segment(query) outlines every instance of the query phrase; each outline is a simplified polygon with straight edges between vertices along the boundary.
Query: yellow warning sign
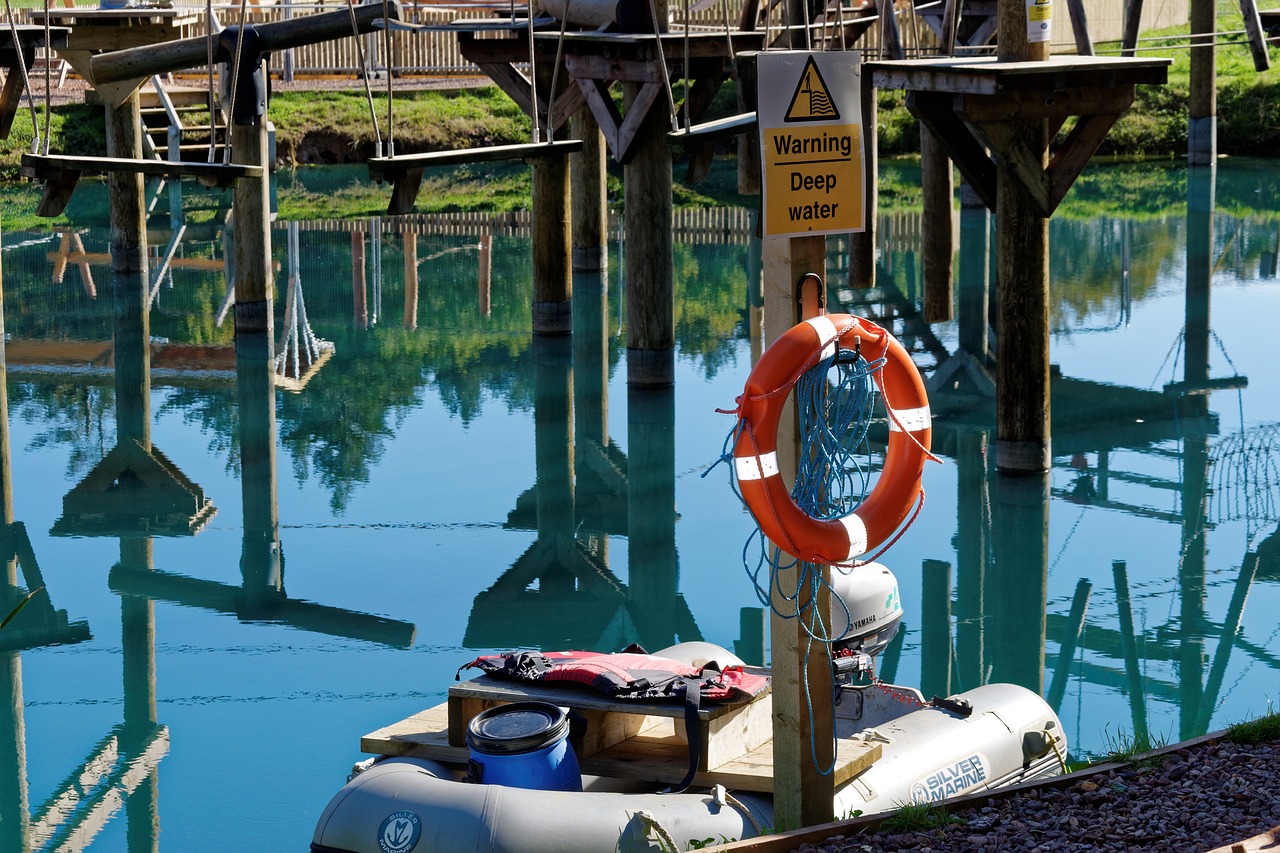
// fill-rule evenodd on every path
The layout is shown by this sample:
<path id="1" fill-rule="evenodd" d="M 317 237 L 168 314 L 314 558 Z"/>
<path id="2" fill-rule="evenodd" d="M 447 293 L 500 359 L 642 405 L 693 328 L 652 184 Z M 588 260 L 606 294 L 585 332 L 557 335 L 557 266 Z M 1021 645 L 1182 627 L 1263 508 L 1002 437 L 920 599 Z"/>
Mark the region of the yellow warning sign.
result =
<path id="1" fill-rule="evenodd" d="M 839 121 L 840 114 L 812 56 L 810 56 L 801 76 L 785 116 L 786 122 L 817 121 Z"/>
<path id="2" fill-rule="evenodd" d="M 759 100 L 758 121 L 760 128 L 764 211 L 763 234 L 767 237 L 846 233 L 863 230 L 865 205 L 863 148 L 857 52 L 770 51 L 758 55 Z"/>

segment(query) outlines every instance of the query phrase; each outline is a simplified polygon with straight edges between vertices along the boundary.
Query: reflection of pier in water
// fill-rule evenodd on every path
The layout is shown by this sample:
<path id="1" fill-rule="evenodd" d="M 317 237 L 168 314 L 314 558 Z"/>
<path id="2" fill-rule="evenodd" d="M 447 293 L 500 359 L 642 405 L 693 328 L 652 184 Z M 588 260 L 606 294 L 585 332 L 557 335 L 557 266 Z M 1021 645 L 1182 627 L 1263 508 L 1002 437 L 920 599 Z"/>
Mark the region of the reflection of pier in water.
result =
<path id="1" fill-rule="evenodd" d="M 675 547 L 674 400 L 669 390 L 628 389 L 628 460 L 610 440 L 607 418 L 608 355 L 607 288 L 602 275 L 580 274 L 574 277 L 573 338 L 534 337 L 536 484 L 518 498 L 506 527 L 536 531 L 537 537 L 524 554 L 475 600 L 463 642 L 467 647 L 621 648 L 635 641 L 651 649 L 702 636 L 678 587 L 678 560 Z M 628 583 L 623 583 L 609 568 L 609 536 L 628 537 Z"/>
<path id="2" fill-rule="evenodd" d="M 991 680 L 1010 680 L 1043 692 L 1046 638 L 1053 637 L 1059 646 L 1046 696 L 1056 709 L 1061 706 L 1072 670 L 1083 681 L 1128 694 L 1135 739 L 1149 738 L 1148 699 L 1168 701 L 1179 706 L 1179 739 L 1205 733 L 1220 699 L 1230 657 L 1235 647 L 1266 667 L 1280 669 L 1280 658 L 1241 635 L 1247 594 L 1256 579 L 1275 576 L 1280 562 L 1280 484 L 1279 427 L 1266 425 L 1213 442 L 1219 419 L 1207 408 L 1210 393 L 1246 387 L 1245 376 L 1210 377 L 1209 299 L 1212 270 L 1213 172 L 1192 172 L 1187 219 L 1187 281 L 1184 376 L 1157 392 L 1055 376 L 1052 384 L 1054 468 L 1071 474 L 1070 486 L 1049 490 L 1049 479 L 997 477 L 990 456 L 992 421 L 985 378 L 992 361 L 986 300 L 987 227 L 984 221 L 963 232 L 959 273 L 959 348 L 929 380 L 935 415 L 935 448 L 956 460 L 958 501 L 955 590 L 950 562 L 926 559 L 923 569 L 924 626 L 921 635 L 922 689 L 943 695 Z M 1126 563 L 1113 563 L 1113 594 L 1119 611 L 1118 630 L 1087 622 L 1093 583 L 1080 579 L 1068 614 L 1046 613 L 1048 505 L 1050 497 L 1180 526 L 1174 588 L 1180 607 L 1167 622 L 1137 631 Z M 1248 524 L 1248 539 L 1223 620 L 1215 623 L 1206 615 L 1208 529 L 1230 519 Z M 907 338 L 913 333 L 911 300 L 899 299 L 885 314 Z M 1168 511 L 1168 499 L 1138 500 L 1152 492 L 1177 495 L 1178 508 Z M 1147 663 L 1173 667 L 1168 677 L 1149 673 Z M 1210 661 L 1204 643 L 1217 638 Z M 1143 591 L 1143 598 L 1167 593 Z"/>

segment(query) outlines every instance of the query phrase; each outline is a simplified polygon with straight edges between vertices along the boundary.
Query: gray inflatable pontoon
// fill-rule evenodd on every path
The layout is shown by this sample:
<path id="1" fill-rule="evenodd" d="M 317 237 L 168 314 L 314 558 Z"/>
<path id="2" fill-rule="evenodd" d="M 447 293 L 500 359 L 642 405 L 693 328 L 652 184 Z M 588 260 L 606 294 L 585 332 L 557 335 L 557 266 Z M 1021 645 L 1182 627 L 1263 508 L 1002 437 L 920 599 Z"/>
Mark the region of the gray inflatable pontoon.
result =
<path id="1" fill-rule="evenodd" d="M 774 825 L 770 798 L 754 794 L 733 795 L 718 787 L 707 793 L 668 794 L 601 790 L 611 780 L 585 780 L 583 792 L 548 791 L 461 782 L 455 773 L 437 762 L 408 758 L 383 759 L 355 777 L 331 800 L 318 821 L 311 847 L 313 853 L 591 853 L 687 850 L 696 842 L 753 838 Z M 936 707 L 924 707 L 860 732 L 882 744 L 882 758 L 837 791 L 833 810 L 838 818 L 859 810 L 865 815 L 894 809 L 906 803 L 931 801 L 1060 773 L 1068 746 L 1057 715 L 1038 694 L 1014 685 L 992 683 L 957 695 L 973 709 L 967 715 Z M 849 737 L 856 723 L 846 714 L 855 701 L 837 705 L 839 735 Z"/>

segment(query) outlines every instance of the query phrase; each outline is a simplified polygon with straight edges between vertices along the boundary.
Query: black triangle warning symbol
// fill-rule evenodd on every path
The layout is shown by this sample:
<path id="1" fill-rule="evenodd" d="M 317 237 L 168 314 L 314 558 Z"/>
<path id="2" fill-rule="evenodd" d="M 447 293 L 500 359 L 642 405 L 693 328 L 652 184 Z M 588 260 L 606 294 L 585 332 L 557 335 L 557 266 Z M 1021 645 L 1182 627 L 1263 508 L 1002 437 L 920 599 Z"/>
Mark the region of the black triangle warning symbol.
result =
<path id="1" fill-rule="evenodd" d="M 830 94 L 827 86 L 812 56 L 809 56 L 784 118 L 788 122 L 821 121 L 839 121 L 840 114 Z"/>

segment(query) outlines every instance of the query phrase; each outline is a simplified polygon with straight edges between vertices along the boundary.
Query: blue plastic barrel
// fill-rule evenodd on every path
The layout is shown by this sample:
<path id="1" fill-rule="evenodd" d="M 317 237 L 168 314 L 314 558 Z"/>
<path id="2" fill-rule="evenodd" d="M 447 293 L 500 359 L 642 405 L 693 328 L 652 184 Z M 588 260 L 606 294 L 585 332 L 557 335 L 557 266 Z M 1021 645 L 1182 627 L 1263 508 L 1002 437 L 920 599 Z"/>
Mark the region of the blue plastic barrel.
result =
<path id="1" fill-rule="evenodd" d="M 570 791 L 582 791 L 581 775 L 576 756 L 568 740 L 569 720 L 564 710 L 552 704 L 539 702 L 520 702 L 491 708 L 474 717 L 468 726 L 466 738 L 470 751 L 469 781 L 532 789 Z"/>

